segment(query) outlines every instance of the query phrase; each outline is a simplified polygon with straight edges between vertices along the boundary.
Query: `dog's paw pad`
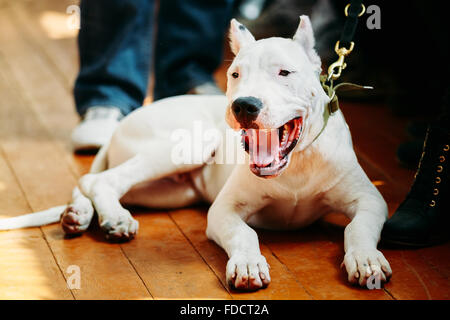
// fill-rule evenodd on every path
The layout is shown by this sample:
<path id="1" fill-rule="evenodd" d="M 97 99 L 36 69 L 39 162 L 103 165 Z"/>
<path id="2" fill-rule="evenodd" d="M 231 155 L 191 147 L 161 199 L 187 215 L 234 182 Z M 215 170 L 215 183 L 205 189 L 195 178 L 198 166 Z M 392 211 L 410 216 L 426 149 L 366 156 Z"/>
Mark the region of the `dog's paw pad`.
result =
<path id="1" fill-rule="evenodd" d="M 269 267 L 264 256 L 261 255 L 252 257 L 247 257 L 243 255 L 236 255 L 231 257 L 227 264 L 226 274 L 227 282 L 230 287 L 240 290 L 253 291 L 269 286 L 270 280 Z"/>
<path id="2" fill-rule="evenodd" d="M 116 243 L 127 242 L 131 240 L 135 237 L 135 234 L 133 233 L 125 233 L 118 232 L 114 233 L 111 233 L 106 235 L 106 238 L 108 241 Z"/>
<path id="3" fill-rule="evenodd" d="M 113 221 L 109 220 L 105 220 L 101 223 L 101 227 L 106 234 L 106 239 L 112 242 L 124 242 L 129 241 L 133 239 L 137 233 L 139 225 L 137 221 L 131 217 L 131 216 L 127 211 L 126 213 L 119 215 L 118 218 Z"/>
<path id="4" fill-rule="evenodd" d="M 346 253 L 342 264 L 345 268 L 348 274 L 348 279 L 350 283 L 357 284 L 361 286 L 366 286 L 368 282 L 386 283 L 392 275 L 392 271 L 389 263 L 381 252 L 375 249 L 361 249 L 359 250 L 352 250 Z"/>
<path id="5" fill-rule="evenodd" d="M 83 210 L 77 209 L 72 206 L 68 206 L 64 212 L 61 218 L 61 225 L 65 233 L 69 235 L 73 235 L 80 234 L 86 230 L 89 226 L 91 220 L 92 214 Z"/>

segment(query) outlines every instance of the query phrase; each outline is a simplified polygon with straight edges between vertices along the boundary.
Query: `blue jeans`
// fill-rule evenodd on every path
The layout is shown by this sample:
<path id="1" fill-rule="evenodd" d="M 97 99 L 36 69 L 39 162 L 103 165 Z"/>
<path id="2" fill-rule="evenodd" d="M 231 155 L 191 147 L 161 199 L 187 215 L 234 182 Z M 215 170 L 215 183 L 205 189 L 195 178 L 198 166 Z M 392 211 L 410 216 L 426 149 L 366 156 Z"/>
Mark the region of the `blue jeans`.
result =
<path id="1" fill-rule="evenodd" d="M 231 14 L 232 0 L 160 0 L 157 15 L 154 0 L 82 0 L 81 5 L 81 26 L 78 39 L 80 62 L 80 70 L 74 86 L 74 94 L 77 111 L 81 116 L 90 106 L 114 106 L 120 108 L 125 115 L 141 106 L 147 91 L 149 77 L 152 67 L 155 77 L 154 100 L 174 95 L 183 94 L 193 87 L 213 80 L 212 74 L 222 61 L 224 37 Z M 152 66 L 152 56 L 154 56 L 154 63 Z"/>

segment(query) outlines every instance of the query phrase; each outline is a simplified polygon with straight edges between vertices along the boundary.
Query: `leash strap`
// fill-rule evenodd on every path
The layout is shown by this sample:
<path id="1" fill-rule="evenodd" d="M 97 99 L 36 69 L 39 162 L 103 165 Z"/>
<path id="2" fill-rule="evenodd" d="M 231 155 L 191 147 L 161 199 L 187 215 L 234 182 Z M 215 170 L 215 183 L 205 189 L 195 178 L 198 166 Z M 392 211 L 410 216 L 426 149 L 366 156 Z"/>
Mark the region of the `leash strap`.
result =
<path id="1" fill-rule="evenodd" d="M 338 56 L 338 60 L 329 66 L 328 71 L 328 81 L 332 80 L 336 80 L 340 77 L 342 70 L 346 68 L 345 57 L 349 55 L 352 51 L 354 47 L 353 39 L 355 34 L 358 22 L 358 17 L 362 16 L 365 12 L 365 7 L 362 3 L 362 0 L 353 0 L 345 7 L 344 12 L 347 17 L 341 36 L 340 40 L 336 42 L 335 51 Z"/>
<path id="2" fill-rule="evenodd" d="M 341 83 L 335 86 L 334 85 L 333 81 L 338 79 L 340 77 L 342 70 L 346 68 L 345 57 L 351 53 L 354 47 L 353 39 L 355 34 L 358 22 L 358 18 L 364 14 L 366 9 L 361 0 L 351 0 L 349 4 L 346 5 L 344 12 L 347 18 L 339 41 L 336 42 L 335 47 L 335 51 L 338 56 L 338 60 L 329 66 L 328 71 L 328 75 L 320 75 L 320 81 L 324 90 L 330 98 L 330 102 L 324 107 L 323 118 L 324 122 L 322 128 L 318 134 L 313 140 L 310 145 L 320 136 L 326 127 L 330 116 L 339 110 L 339 103 L 337 93 L 337 91 L 343 91 L 367 89 L 374 89 L 371 87 L 358 85 L 351 83 Z"/>
<path id="3" fill-rule="evenodd" d="M 365 13 L 365 8 L 363 4 L 362 5 L 362 0 L 352 0 L 345 8 L 344 12 L 347 17 L 341 36 L 340 41 L 341 45 L 348 48 L 350 46 L 355 34 L 358 22 L 358 17 Z"/>
<path id="4" fill-rule="evenodd" d="M 330 115 L 334 114 L 339 108 L 339 102 L 336 92 L 340 90 L 345 90 L 372 89 L 372 87 L 358 85 L 350 83 L 341 83 L 335 86 L 334 85 L 333 81 L 338 79 L 340 77 L 342 70 L 346 68 L 345 57 L 351 53 L 354 47 L 354 42 L 352 41 L 356 31 L 358 21 L 358 17 L 362 16 L 365 12 L 365 7 L 362 3 L 362 0 L 351 0 L 351 2 L 345 6 L 344 12 L 347 18 L 339 41 L 336 42 L 335 47 L 335 51 L 338 56 L 338 60 L 329 66 L 328 71 L 328 75 L 320 75 L 320 81 L 324 90 L 330 98 L 330 102 L 325 106 L 323 115 L 324 123 L 322 128 L 318 135 L 313 140 L 311 144 L 319 137 L 324 130 L 328 122 Z"/>

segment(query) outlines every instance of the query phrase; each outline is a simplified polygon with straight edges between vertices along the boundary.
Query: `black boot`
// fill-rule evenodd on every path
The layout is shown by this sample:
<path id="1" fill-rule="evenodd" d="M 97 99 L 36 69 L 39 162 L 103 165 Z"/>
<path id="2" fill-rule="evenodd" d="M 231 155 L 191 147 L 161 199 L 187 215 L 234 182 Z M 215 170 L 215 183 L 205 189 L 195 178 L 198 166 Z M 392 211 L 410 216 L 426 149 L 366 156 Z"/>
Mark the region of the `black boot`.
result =
<path id="1" fill-rule="evenodd" d="M 396 153 L 398 162 L 404 167 L 411 169 L 416 169 L 419 163 L 423 149 L 424 142 L 424 138 L 422 139 L 418 139 L 402 143 L 399 146 Z"/>
<path id="2" fill-rule="evenodd" d="M 422 155 L 414 182 L 406 198 L 394 214 L 385 224 L 382 233 L 381 240 L 383 244 L 390 244 L 410 246 L 427 246 L 440 243 L 449 239 L 450 229 L 450 200 L 449 185 L 450 137 L 449 130 L 444 127 L 437 125 L 430 126 L 425 141 Z"/>
<path id="3" fill-rule="evenodd" d="M 397 149 L 396 156 L 397 154 L 397 159 L 402 166 L 411 169 L 416 169 L 419 163 L 423 149 L 424 140 L 429 126 L 429 122 L 425 121 L 412 121 L 407 125 L 406 130 L 408 134 L 413 140 L 401 143 Z"/>
<path id="4" fill-rule="evenodd" d="M 420 121 L 416 120 L 418 121 L 411 121 L 406 127 L 406 131 L 409 136 L 413 139 L 420 139 L 424 141 L 428 128 L 430 124 L 430 121 Z"/>

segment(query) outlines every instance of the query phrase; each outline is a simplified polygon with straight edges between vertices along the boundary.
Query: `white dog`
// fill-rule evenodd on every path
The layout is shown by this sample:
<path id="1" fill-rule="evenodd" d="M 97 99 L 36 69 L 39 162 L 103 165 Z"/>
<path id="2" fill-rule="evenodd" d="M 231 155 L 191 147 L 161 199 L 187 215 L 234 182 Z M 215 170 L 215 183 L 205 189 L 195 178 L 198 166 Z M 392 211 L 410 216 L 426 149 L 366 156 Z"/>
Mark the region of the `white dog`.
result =
<path id="1" fill-rule="evenodd" d="M 391 267 L 377 247 L 381 230 L 387 215 L 387 204 L 360 167 L 352 147 L 350 132 L 341 112 L 337 110 L 325 124 L 323 114 L 329 100 L 320 83 L 321 61 L 314 49 L 314 37 L 309 18 L 303 15 L 294 39 L 272 38 L 256 41 L 249 30 L 235 20 L 231 22 L 230 34 L 232 50 L 236 56 L 228 71 L 228 84 L 226 96 L 181 96 L 165 99 L 139 109 L 123 119 L 108 145 L 102 148 L 94 161 L 90 173 L 82 177 L 73 192 L 73 204 L 0 221 L 0 230 L 47 224 L 60 220 L 66 233 L 80 233 L 87 229 L 96 209 L 100 225 L 110 239 L 130 240 L 138 231 L 138 223 L 122 205 L 123 203 L 162 208 L 174 208 L 186 206 L 205 200 L 213 204 L 209 210 L 206 234 L 227 252 L 229 259 L 226 270 L 226 277 L 229 284 L 239 289 L 254 290 L 267 286 L 270 282 L 269 267 L 260 252 L 257 234 L 251 227 L 274 229 L 294 229 L 310 224 L 331 211 L 342 211 L 352 220 L 345 229 L 345 255 L 343 263 L 348 273 L 348 281 L 364 285 L 370 275 L 378 275 L 383 282 L 391 276 Z M 206 129 L 218 129 L 225 133 L 226 125 L 223 115 L 231 128 L 242 132 L 244 148 L 240 148 L 246 163 L 228 165 L 211 162 L 212 157 L 225 152 L 219 138 L 208 142 L 194 141 L 192 161 L 185 163 L 173 162 L 173 151 L 176 145 L 173 139 L 173 131 L 192 132 L 199 123 Z"/>

